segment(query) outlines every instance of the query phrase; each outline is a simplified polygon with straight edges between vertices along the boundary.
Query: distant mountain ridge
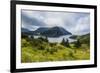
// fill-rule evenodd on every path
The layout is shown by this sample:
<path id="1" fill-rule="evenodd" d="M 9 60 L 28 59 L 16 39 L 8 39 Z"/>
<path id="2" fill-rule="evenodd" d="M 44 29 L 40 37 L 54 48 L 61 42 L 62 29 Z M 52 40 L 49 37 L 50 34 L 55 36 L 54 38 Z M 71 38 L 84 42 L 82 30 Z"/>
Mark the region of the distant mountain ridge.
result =
<path id="1" fill-rule="evenodd" d="M 47 36 L 50 37 L 59 37 L 65 35 L 70 35 L 72 34 L 63 28 L 61 27 L 56 27 L 58 26 L 50 28 L 49 29 L 41 33 L 41 35 Z"/>
<path id="2" fill-rule="evenodd" d="M 22 33 L 26 33 L 30 35 L 42 35 L 42 36 L 47 36 L 47 37 L 59 37 L 64 35 L 72 35 L 72 33 L 64 29 L 64 28 L 61 27 L 55 26 L 56 27 L 48 28 L 48 27 L 41 27 L 34 31 L 28 31 L 24 29 L 24 32 L 22 31 Z M 23 29 L 22 29 L 23 30 Z M 26 32 L 27 31 L 27 32 Z"/>
<path id="3" fill-rule="evenodd" d="M 69 38 L 73 39 L 77 39 L 80 40 L 80 43 L 90 45 L 90 33 L 86 33 L 88 34 L 80 35 L 73 35 Z"/>
<path id="4" fill-rule="evenodd" d="M 29 30 L 25 28 L 21 28 L 21 32 L 29 32 Z"/>
<path id="5" fill-rule="evenodd" d="M 35 33 L 43 33 L 43 32 L 48 30 L 50 28 L 45 27 L 42 27 L 38 28 L 38 29 L 33 32 Z"/>

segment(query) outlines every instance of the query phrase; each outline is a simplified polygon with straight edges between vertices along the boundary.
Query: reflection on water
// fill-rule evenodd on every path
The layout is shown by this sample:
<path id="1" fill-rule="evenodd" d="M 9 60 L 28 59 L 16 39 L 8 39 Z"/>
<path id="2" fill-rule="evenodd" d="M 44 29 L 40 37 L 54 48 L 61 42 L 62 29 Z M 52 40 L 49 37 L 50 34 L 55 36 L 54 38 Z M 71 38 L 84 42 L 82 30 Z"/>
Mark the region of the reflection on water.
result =
<path id="1" fill-rule="evenodd" d="M 73 35 L 63 35 L 65 36 L 57 37 L 48 37 L 49 42 L 53 43 L 58 42 L 56 43 L 61 43 L 64 38 L 65 40 L 68 39 L 70 41 L 68 42 L 73 42 L 77 40 L 75 39 L 68 38 Z M 34 35 L 34 39 L 35 38 L 41 37 L 39 36 Z"/>

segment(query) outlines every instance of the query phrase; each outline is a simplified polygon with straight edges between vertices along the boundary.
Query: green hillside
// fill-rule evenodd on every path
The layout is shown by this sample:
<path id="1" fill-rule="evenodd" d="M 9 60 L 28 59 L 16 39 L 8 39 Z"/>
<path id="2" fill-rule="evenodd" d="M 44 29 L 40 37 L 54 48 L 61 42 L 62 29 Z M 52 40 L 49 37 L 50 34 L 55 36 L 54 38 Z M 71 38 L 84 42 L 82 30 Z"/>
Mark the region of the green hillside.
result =
<path id="1" fill-rule="evenodd" d="M 73 43 L 69 43 L 68 45 L 68 41 L 66 42 L 61 41 L 63 42 L 61 43 L 51 43 L 49 42 L 47 37 L 45 38 L 39 37 L 41 38 L 34 39 L 34 36 L 33 38 L 29 38 L 26 36 L 22 36 L 21 45 L 21 62 L 23 63 L 38 62 L 54 61 L 66 61 L 71 60 L 69 61 L 76 60 L 88 60 L 90 59 L 90 55 L 89 44 L 88 46 L 89 42 L 89 37 L 90 39 L 89 35 L 83 35 L 85 36 L 80 36 L 76 39 L 80 39 L 79 40 Z"/>

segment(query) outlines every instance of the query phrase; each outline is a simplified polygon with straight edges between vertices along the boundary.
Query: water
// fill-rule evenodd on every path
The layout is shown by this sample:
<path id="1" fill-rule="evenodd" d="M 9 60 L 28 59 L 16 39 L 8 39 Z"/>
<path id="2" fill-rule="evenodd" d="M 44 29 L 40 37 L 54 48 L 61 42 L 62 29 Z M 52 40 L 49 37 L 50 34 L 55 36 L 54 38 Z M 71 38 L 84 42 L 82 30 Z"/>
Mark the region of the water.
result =
<path id="1" fill-rule="evenodd" d="M 48 41 L 51 43 L 57 43 L 55 42 L 60 43 L 61 43 L 64 38 L 65 40 L 68 39 L 70 41 L 68 42 L 73 42 L 77 40 L 75 39 L 68 38 L 73 35 L 63 35 L 65 36 L 57 37 L 48 37 Z M 34 35 L 34 39 L 35 38 L 41 37 L 39 36 Z M 45 38 L 45 37 L 44 36 L 44 38 Z"/>

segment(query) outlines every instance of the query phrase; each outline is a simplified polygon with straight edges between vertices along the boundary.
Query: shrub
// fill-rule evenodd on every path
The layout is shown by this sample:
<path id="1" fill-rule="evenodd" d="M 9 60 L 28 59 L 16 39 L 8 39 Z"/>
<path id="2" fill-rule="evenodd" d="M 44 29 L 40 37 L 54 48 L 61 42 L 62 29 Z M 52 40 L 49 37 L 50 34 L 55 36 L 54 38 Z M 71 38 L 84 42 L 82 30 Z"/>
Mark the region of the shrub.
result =
<path id="1" fill-rule="evenodd" d="M 26 47 L 30 45 L 31 44 L 27 41 L 25 40 L 27 39 L 22 39 L 21 42 L 21 47 Z"/>

